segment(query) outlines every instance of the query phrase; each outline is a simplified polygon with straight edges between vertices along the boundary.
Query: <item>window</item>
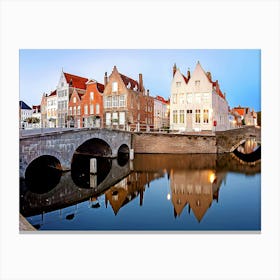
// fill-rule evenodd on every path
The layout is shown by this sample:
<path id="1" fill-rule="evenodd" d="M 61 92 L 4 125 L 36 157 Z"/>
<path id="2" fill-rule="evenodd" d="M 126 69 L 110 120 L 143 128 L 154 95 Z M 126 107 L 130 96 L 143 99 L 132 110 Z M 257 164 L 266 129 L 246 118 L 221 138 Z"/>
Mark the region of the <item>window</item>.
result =
<path id="1" fill-rule="evenodd" d="M 114 122 L 118 122 L 118 113 L 117 112 L 113 112 L 112 118 Z"/>
<path id="2" fill-rule="evenodd" d="M 209 110 L 208 109 L 204 109 L 203 112 L 203 123 L 209 123 Z"/>
<path id="3" fill-rule="evenodd" d="M 200 80 L 196 80 L 195 83 L 196 88 L 197 87 L 200 86 Z"/>
<path id="4" fill-rule="evenodd" d="M 178 121 L 177 110 L 174 110 L 173 113 L 173 123 L 178 123 Z"/>
<path id="5" fill-rule="evenodd" d="M 196 95 L 195 93 L 196 103 L 201 103 L 201 95 L 202 94 L 198 93 Z"/>
<path id="6" fill-rule="evenodd" d="M 74 105 L 73 115 L 76 115 L 76 107 Z"/>
<path id="7" fill-rule="evenodd" d="M 111 123 L 111 113 L 106 113 L 106 125 L 110 125 Z"/>
<path id="8" fill-rule="evenodd" d="M 94 92 L 90 92 L 90 100 L 94 100 Z"/>
<path id="9" fill-rule="evenodd" d="M 98 104 L 96 104 L 96 114 L 100 114 L 100 105 Z"/>
<path id="10" fill-rule="evenodd" d="M 180 104 L 184 104 L 184 95 L 182 94 L 180 94 L 179 98 L 179 102 Z"/>
<path id="11" fill-rule="evenodd" d="M 81 114 L 81 110 L 79 105 L 77 108 L 77 115 L 80 115 Z"/>
<path id="12" fill-rule="evenodd" d="M 192 103 L 192 95 L 193 94 L 189 93 L 187 95 L 187 103 Z"/>
<path id="13" fill-rule="evenodd" d="M 90 114 L 94 114 L 94 105 L 92 103 L 90 106 Z"/>
<path id="14" fill-rule="evenodd" d="M 84 114 L 87 115 L 88 113 L 88 105 L 84 105 Z"/>
<path id="15" fill-rule="evenodd" d="M 72 107 L 69 107 L 69 115 L 72 115 Z"/>
<path id="16" fill-rule="evenodd" d="M 73 98 L 73 103 L 76 103 L 76 97 Z"/>
<path id="17" fill-rule="evenodd" d="M 202 102 L 205 103 L 209 103 L 209 94 L 207 93 L 203 93 L 202 98 Z"/>
<path id="18" fill-rule="evenodd" d="M 113 82 L 112 85 L 112 92 L 117 92 L 118 88 L 118 83 L 117 82 Z"/>
<path id="19" fill-rule="evenodd" d="M 112 107 L 118 107 L 118 96 L 113 96 L 112 99 Z"/>
<path id="20" fill-rule="evenodd" d="M 192 110 L 187 110 L 187 114 L 192 114 Z"/>
<path id="21" fill-rule="evenodd" d="M 180 123 L 184 123 L 184 110 L 180 110 Z"/>
<path id="22" fill-rule="evenodd" d="M 196 123 L 200 123 L 200 111 L 201 110 L 197 109 L 195 111 L 195 121 Z"/>
<path id="23" fill-rule="evenodd" d="M 111 106 L 111 96 L 107 96 L 109 97 L 106 97 L 106 103 L 105 101 L 106 108 L 110 108 Z"/>
<path id="24" fill-rule="evenodd" d="M 177 94 L 174 94 L 173 97 L 173 104 L 176 104 L 177 102 Z"/>
<path id="25" fill-rule="evenodd" d="M 120 112 L 119 115 L 120 120 L 119 118 L 119 124 L 122 125 L 126 124 L 125 123 L 125 112 Z"/>
<path id="26" fill-rule="evenodd" d="M 180 87 L 181 86 L 181 82 L 176 82 L 176 87 Z"/>
<path id="27" fill-rule="evenodd" d="M 120 95 L 119 98 L 119 107 L 125 107 L 126 103 L 125 105 L 125 95 Z"/>

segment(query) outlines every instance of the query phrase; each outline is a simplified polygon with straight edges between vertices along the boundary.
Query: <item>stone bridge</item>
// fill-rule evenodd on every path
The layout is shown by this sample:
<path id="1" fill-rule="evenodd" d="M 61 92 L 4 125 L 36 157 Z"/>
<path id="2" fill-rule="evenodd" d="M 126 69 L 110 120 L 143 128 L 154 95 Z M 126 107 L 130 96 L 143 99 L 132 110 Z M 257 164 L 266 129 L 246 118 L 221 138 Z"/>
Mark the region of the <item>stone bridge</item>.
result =
<path id="1" fill-rule="evenodd" d="M 261 128 L 253 126 L 245 126 L 241 128 L 225 131 L 216 132 L 216 139 L 217 153 L 226 153 L 233 152 L 237 147 L 243 143 L 248 139 L 253 138 L 259 143 L 261 143 Z"/>
<path id="2" fill-rule="evenodd" d="M 131 133 L 124 131 L 104 129 L 99 129 L 85 128 L 85 129 L 61 131 L 57 131 L 49 133 L 39 134 L 35 135 L 23 136 L 20 139 L 20 177 L 24 178 L 26 170 L 29 164 L 36 159 L 42 156 L 51 156 L 58 160 L 60 165 L 59 167 L 63 170 L 70 170 L 72 158 L 75 152 L 85 153 L 88 151 L 94 156 L 101 156 L 113 158 L 117 157 L 119 152 L 124 152 L 129 153 L 131 146 Z"/>

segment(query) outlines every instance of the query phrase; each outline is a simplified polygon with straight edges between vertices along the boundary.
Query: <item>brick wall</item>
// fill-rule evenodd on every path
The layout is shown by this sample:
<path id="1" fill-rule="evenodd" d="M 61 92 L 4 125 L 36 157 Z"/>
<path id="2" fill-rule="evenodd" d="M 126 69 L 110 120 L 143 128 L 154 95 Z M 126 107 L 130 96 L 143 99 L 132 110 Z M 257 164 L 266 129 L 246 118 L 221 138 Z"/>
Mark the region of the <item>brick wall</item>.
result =
<path id="1" fill-rule="evenodd" d="M 191 135 L 164 134 L 152 134 L 133 133 L 132 136 L 132 145 L 135 153 L 176 153 L 180 154 L 191 153 L 217 153 L 216 140 L 215 136 Z"/>

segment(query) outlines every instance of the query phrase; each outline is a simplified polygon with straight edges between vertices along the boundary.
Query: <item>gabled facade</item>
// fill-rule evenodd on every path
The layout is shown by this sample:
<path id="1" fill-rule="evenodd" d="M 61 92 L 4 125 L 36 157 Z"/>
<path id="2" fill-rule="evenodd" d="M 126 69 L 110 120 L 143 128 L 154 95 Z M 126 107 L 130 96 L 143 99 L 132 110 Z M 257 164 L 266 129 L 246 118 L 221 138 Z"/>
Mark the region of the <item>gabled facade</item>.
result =
<path id="1" fill-rule="evenodd" d="M 67 73 L 66 73 L 62 71 L 60 77 L 57 87 L 56 92 L 57 90 L 57 111 L 58 127 L 65 127 L 69 126 L 68 117 L 68 106 L 69 100 L 74 89 L 74 88 L 82 90 L 85 92 L 86 88 L 86 83 L 88 79 L 78 76 Z"/>
<path id="2" fill-rule="evenodd" d="M 69 102 L 69 107 L 67 121 L 69 127 L 72 127 L 79 128 L 83 127 L 83 120 L 82 115 L 83 117 L 82 106 L 82 98 L 84 94 L 79 92 L 77 89 L 73 89 Z"/>
<path id="3" fill-rule="evenodd" d="M 47 123 L 48 127 L 57 127 L 57 91 L 55 90 L 48 95 L 47 100 Z"/>
<path id="4" fill-rule="evenodd" d="M 154 129 L 156 130 L 168 127 L 169 125 L 169 100 L 165 100 L 164 98 L 160 96 L 156 96 L 154 99 Z"/>
<path id="5" fill-rule="evenodd" d="M 103 123 L 103 99 L 104 85 L 100 83 L 99 83 L 93 79 L 90 79 L 86 84 L 86 91 L 81 100 L 81 106 L 83 122 L 83 126 L 86 127 L 102 127 Z"/>
<path id="6" fill-rule="evenodd" d="M 154 105 L 154 99 L 149 96 L 149 90 L 146 91 L 143 84 L 142 74 L 139 74 L 139 82 L 118 72 L 117 68 L 115 65 L 108 81 L 107 73 L 105 73 L 104 82 L 105 87 L 103 95 L 104 113 L 105 127 L 109 127 L 127 130 L 131 130 L 136 131 L 153 129 L 154 115 L 153 117 Z"/>
<path id="7" fill-rule="evenodd" d="M 220 131 L 229 129 L 228 108 L 228 104 L 226 100 L 225 95 L 221 92 L 218 80 L 212 81 L 211 73 L 204 71 L 199 62 L 198 61 L 191 77 L 189 69 L 185 77 L 174 64 L 173 70 L 173 79 L 171 85 L 170 116 L 170 128 L 174 130 L 185 131 Z"/>

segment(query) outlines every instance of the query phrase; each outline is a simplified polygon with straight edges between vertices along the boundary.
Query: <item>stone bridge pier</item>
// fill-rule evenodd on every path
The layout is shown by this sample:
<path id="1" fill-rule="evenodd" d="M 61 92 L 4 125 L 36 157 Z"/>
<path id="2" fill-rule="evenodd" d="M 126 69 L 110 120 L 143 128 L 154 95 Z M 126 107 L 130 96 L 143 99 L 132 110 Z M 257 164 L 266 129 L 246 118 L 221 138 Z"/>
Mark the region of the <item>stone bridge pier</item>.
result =
<path id="1" fill-rule="evenodd" d="M 99 129 L 85 128 L 87 129 L 70 130 L 59 132 L 59 131 L 46 134 L 41 134 L 30 136 L 25 136 L 20 139 L 20 177 L 25 178 L 25 172 L 29 164 L 34 160 L 42 156 L 51 156 L 58 160 L 61 166 L 62 170 L 69 170 L 71 167 L 71 163 L 73 155 L 77 149 L 81 147 L 85 142 L 89 141 L 87 147 L 94 152 L 95 147 L 97 147 L 96 154 L 93 156 L 103 156 L 113 158 L 117 157 L 119 151 L 129 152 L 131 148 L 131 133 L 124 131 L 104 129 Z"/>

